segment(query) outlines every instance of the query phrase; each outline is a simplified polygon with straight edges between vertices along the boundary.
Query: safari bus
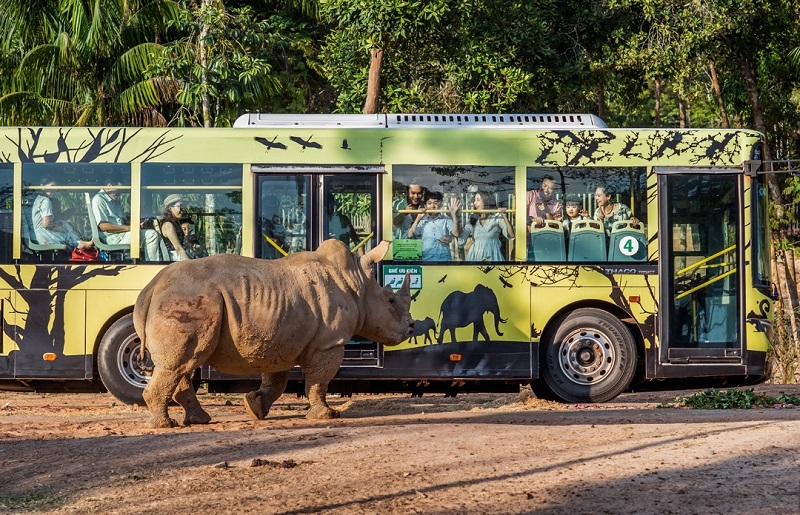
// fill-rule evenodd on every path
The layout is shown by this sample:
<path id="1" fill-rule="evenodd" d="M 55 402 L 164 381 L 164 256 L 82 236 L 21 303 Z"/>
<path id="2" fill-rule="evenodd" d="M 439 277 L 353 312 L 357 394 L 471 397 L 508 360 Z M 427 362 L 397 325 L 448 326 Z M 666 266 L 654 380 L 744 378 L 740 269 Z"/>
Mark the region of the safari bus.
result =
<path id="1" fill-rule="evenodd" d="M 229 252 L 263 260 L 314 249 L 325 239 L 338 238 L 361 254 L 386 239 L 391 249 L 375 269 L 378 281 L 396 288 L 410 275 L 415 335 L 397 346 L 383 346 L 354 335 L 330 392 L 508 391 L 529 383 L 538 396 L 569 402 L 604 402 L 631 388 L 664 380 L 698 378 L 748 385 L 767 378 L 773 313 L 763 136 L 747 129 L 610 129 L 598 116 L 583 114 L 459 114 L 291 115 L 247 114 L 229 128 L 0 127 L 0 388 L 43 391 L 106 390 L 126 403 L 139 403 L 153 367 L 132 326 L 132 310 L 140 290 L 169 262 Z M 259 378 L 227 376 L 205 365 L 194 377 L 212 392 L 240 391 Z M 300 369 L 292 372 L 291 389 L 303 380 Z"/>

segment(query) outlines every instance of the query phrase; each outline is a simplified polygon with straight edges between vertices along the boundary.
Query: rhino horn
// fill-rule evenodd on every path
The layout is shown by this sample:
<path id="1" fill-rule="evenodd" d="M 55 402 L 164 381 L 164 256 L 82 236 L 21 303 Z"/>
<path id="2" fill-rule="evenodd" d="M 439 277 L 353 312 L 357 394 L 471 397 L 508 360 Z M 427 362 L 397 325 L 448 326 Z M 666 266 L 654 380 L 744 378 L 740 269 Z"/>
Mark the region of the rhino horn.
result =
<path id="1" fill-rule="evenodd" d="M 371 275 L 371 268 L 372 264 L 381 261 L 387 253 L 389 246 L 389 242 L 384 240 L 360 258 L 360 264 L 362 268 L 366 273 Z"/>
<path id="2" fill-rule="evenodd" d="M 398 293 L 402 297 L 410 297 L 410 272 L 406 272 L 406 274 L 403 282 L 401 288 Z"/>

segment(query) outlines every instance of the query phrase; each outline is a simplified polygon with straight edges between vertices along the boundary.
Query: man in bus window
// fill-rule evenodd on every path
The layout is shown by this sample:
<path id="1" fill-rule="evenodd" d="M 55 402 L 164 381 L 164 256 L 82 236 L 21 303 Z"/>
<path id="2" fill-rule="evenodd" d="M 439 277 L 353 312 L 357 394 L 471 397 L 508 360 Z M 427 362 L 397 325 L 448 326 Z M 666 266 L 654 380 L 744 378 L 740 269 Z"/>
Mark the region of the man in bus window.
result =
<path id="1" fill-rule="evenodd" d="M 461 208 L 461 200 L 456 196 L 451 196 L 449 204 L 449 217 L 443 213 L 426 213 L 426 211 L 437 211 L 441 209 L 443 195 L 439 192 L 428 191 L 425 195 L 425 206 L 415 219 L 407 233 L 407 238 L 422 238 L 422 261 L 451 261 L 450 243 L 460 235 L 461 231 L 458 220 L 458 212 Z"/>
<path id="2" fill-rule="evenodd" d="M 407 187 L 405 206 L 401 201 L 392 207 L 396 210 L 420 210 L 423 206 L 423 201 L 426 189 L 422 186 L 414 179 Z M 401 239 L 405 238 L 408 231 L 414 220 L 414 215 L 407 213 L 398 213 L 393 219 L 393 225 L 396 239 Z"/>
<path id="3" fill-rule="evenodd" d="M 98 226 L 100 238 L 109 244 L 129 244 L 131 240 L 129 216 L 126 216 L 119 200 L 119 190 L 112 181 L 108 181 L 106 187 L 100 190 L 92 199 L 92 208 L 95 219 Z M 148 261 L 161 261 L 160 238 L 159 234 L 152 228 L 144 229 L 144 221 L 140 226 L 140 236 L 142 247 L 144 251 L 144 259 Z M 122 185 L 118 181 L 116 186 Z"/>
<path id="4" fill-rule="evenodd" d="M 526 198 L 526 202 L 528 218 L 527 226 L 529 231 L 531 224 L 537 227 L 543 226 L 545 220 L 562 220 L 562 205 L 555 197 L 555 190 L 556 184 L 554 180 L 550 175 L 544 176 L 539 190 L 532 190 L 527 192 Z"/>

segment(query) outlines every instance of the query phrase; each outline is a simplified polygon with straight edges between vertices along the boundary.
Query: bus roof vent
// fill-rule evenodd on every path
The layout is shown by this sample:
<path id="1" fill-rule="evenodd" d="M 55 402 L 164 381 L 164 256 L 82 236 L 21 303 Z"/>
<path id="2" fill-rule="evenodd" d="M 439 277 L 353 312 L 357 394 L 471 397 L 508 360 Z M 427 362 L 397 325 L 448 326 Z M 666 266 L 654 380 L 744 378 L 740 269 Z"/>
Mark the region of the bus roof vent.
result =
<path id="1" fill-rule="evenodd" d="M 497 128 L 539 128 L 548 129 L 557 128 L 561 129 L 578 128 L 607 128 L 605 122 L 596 115 L 586 114 L 389 114 L 387 117 L 388 127 L 411 127 L 415 128 L 432 127 Z"/>
<path id="2" fill-rule="evenodd" d="M 288 127 L 331 128 L 341 127 L 354 128 L 386 128 L 386 114 L 246 114 L 238 117 L 233 126 L 238 127 L 261 128 L 283 128 Z"/>

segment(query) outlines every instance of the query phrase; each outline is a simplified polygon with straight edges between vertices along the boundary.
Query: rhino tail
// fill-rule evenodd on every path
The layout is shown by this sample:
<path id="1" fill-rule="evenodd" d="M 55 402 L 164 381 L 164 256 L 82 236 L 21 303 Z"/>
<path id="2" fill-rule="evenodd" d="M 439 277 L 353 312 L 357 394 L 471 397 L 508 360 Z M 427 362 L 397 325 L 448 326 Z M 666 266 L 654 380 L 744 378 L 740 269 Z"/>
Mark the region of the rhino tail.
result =
<path id="1" fill-rule="evenodd" d="M 143 289 L 138 297 L 134 307 L 133 316 L 133 321 L 135 330 L 141 342 L 141 355 L 144 355 L 146 348 L 146 341 L 145 332 L 147 313 L 148 313 L 152 298 L 152 282 Z"/>

